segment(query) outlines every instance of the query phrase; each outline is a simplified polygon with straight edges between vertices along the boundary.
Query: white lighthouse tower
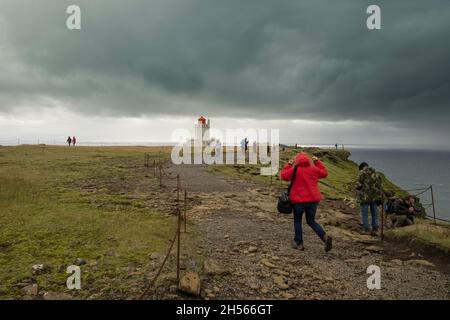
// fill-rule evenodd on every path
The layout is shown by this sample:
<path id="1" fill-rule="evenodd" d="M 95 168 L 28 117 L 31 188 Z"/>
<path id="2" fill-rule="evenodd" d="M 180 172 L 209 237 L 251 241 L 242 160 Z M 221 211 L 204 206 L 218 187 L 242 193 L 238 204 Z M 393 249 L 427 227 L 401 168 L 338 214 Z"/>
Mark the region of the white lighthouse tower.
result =
<path id="1" fill-rule="evenodd" d="M 195 141 L 201 145 L 209 144 L 208 143 L 210 139 L 209 133 L 210 125 L 210 120 L 205 118 L 206 117 L 201 116 L 198 120 L 195 126 Z"/>

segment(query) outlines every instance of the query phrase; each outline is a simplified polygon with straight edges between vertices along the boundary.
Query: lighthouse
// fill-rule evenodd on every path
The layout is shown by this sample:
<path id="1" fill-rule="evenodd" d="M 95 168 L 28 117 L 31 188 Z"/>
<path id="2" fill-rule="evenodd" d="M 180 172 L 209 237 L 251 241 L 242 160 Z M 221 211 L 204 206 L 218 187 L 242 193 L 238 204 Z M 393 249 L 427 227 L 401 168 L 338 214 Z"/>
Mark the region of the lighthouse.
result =
<path id="1" fill-rule="evenodd" d="M 210 120 L 205 118 L 204 116 L 200 116 L 200 118 L 198 118 L 197 122 L 195 125 L 195 138 L 196 142 L 201 142 L 201 145 L 206 144 L 208 143 L 210 139 L 209 134 L 210 124 Z"/>

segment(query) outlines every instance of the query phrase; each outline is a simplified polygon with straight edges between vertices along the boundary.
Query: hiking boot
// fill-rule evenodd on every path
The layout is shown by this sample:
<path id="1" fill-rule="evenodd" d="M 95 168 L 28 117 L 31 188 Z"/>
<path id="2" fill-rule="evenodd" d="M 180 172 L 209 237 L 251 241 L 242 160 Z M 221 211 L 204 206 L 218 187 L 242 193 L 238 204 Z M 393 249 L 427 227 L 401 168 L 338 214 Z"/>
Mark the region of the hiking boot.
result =
<path id="1" fill-rule="evenodd" d="M 304 247 L 303 244 L 300 244 L 296 243 L 293 239 L 291 247 L 294 249 L 302 251 L 304 251 Z"/>
<path id="2" fill-rule="evenodd" d="M 378 230 L 373 230 L 375 231 L 371 231 L 370 234 L 372 236 L 378 236 Z"/>
<path id="3" fill-rule="evenodd" d="M 325 252 L 327 252 L 331 250 L 332 248 L 332 237 L 328 235 L 325 235 L 324 238 L 325 248 Z"/>

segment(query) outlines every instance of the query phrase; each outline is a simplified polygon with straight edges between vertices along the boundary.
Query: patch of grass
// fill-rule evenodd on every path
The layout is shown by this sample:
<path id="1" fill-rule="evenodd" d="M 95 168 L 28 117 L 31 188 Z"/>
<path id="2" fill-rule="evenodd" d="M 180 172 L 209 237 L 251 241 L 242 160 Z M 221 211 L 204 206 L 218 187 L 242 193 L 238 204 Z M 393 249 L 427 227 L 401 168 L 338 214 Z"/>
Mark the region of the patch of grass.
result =
<path id="1" fill-rule="evenodd" d="M 0 298 L 20 298 L 23 294 L 18 284 L 22 282 L 36 282 L 43 291 L 68 291 L 65 284 L 67 279 L 66 268 L 80 258 L 85 259 L 88 264 L 81 266 L 83 289 L 74 293 L 77 298 L 86 298 L 95 293 L 102 298 L 137 298 L 144 285 L 144 278 L 149 272 L 149 255 L 154 252 L 165 253 L 176 229 L 176 217 L 168 217 L 144 205 L 140 199 L 133 200 L 134 191 L 132 183 L 127 190 L 111 190 L 102 183 L 107 178 L 114 187 L 114 181 L 132 179 L 132 170 L 142 167 L 144 180 L 144 153 L 149 153 L 152 159 L 164 159 L 168 157 L 170 148 L 124 147 L 78 148 L 37 146 L 0 147 Z M 191 232 L 183 237 L 186 253 L 190 259 L 196 259 L 195 246 L 197 235 Z M 42 274 L 33 276 L 31 266 L 38 263 L 44 263 L 49 268 Z M 91 187 L 89 200 L 84 194 L 86 183 Z"/>
<path id="2" fill-rule="evenodd" d="M 387 237 L 398 238 L 406 238 L 404 239 L 412 238 L 417 239 L 427 245 L 438 248 L 442 250 L 447 253 L 450 253 L 450 224 L 440 223 L 435 224 L 435 223 L 429 220 L 423 219 L 416 219 L 415 224 L 405 227 L 392 229 L 387 231 L 386 234 Z"/>

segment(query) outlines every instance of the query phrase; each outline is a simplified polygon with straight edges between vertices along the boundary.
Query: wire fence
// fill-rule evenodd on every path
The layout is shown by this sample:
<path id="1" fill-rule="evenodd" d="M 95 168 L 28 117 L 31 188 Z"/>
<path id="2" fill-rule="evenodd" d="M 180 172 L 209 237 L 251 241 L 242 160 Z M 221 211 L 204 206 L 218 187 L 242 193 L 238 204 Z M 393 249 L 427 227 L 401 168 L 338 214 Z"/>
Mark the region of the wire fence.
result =
<path id="1" fill-rule="evenodd" d="M 171 174 L 165 171 L 163 166 L 164 162 L 163 160 L 157 161 L 153 158 L 153 164 L 151 167 L 151 159 L 150 154 L 146 153 L 144 155 L 144 166 L 147 170 L 152 167 L 153 171 L 153 177 L 158 179 L 160 188 L 164 187 L 163 181 L 164 179 L 176 181 L 176 208 L 177 222 L 175 235 L 173 237 L 163 261 L 157 272 L 150 282 L 146 286 L 141 296 L 141 300 L 147 295 L 154 286 L 161 273 L 164 268 L 173 249 L 175 242 L 177 243 L 177 255 L 176 259 L 177 279 L 177 289 L 180 289 L 180 264 L 181 242 L 181 225 L 183 220 L 184 228 L 184 233 L 187 233 L 187 192 L 186 188 L 181 188 L 180 174 Z M 181 204 L 181 192 L 183 195 L 183 204 Z"/>

